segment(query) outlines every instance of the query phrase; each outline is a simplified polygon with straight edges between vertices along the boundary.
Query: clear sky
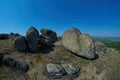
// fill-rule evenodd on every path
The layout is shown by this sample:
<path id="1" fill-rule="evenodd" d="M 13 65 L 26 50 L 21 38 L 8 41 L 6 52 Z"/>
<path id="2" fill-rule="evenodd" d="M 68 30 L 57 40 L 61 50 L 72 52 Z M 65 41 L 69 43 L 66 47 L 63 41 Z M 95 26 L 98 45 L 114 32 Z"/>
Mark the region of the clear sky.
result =
<path id="1" fill-rule="evenodd" d="M 33 25 L 34 26 L 39 30 L 42 28 L 46 28 L 54 30 L 60 35 L 67 29 L 72 27 L 76 27 L 79 28 L 82 33 L 87 33 L 93 36 L 101 36 L 116 37 L 120 37 L 120 0 L 0 0 L 0 33 L 4 33 L 17 32 L 23 35 L 24 35 L 29 27 Z"/>

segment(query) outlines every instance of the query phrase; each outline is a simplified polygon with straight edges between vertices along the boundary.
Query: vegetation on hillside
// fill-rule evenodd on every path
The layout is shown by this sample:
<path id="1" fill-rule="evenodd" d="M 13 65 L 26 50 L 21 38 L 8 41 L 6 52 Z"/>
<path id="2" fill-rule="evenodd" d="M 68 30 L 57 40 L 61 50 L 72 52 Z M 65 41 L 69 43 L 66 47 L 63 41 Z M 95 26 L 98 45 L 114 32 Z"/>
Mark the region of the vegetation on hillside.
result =
<path id="1" fill-rule="evenodd" d="M 100 38 L 94 37 L 93 39 L 96 41 L 100 41 L 104 43 L 107 47 L 114 48 L 118 50 L 120 50 L 120 38 Z"/>

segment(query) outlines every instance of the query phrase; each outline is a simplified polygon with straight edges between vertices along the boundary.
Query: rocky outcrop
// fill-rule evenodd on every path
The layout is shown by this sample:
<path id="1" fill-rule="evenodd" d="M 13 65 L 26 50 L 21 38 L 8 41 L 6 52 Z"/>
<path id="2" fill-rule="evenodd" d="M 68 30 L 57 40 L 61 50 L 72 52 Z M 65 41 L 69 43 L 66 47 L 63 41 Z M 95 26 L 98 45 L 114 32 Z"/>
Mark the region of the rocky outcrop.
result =
<path id="1" fill-rule="evenodd" d="M 15 49 L 19 51 L 23 51 L 27 49 L 27 45 L 25 37 L 21 36 L 17 36 L 19 37 L 15 37 L 15 39 L 13 41 L 13 45 Z"/>
<path id="2" fill-rule="evenodd" d="M 38 52 L 38 46 L 39 32 L 37 31 L 38 30 L 33 27 L 30 27 L 27 32 L 25 37 L 27 41 L 28 47 L 31 52 Z"/>
<path id="3" fill-rule="evenodd" d="M 89 35 L 85 34 L 83 34 L 76 28 L 70 28 L 72 29 L 68 29 L 67 32 L 66 30 L 62 36 L 62 45 L 67 49 L 77 55 L 88 59 L 94 59 L 95 57 L 94 43 L 92 39 Z"/>
<path id="4" fill-rule="evenodd" d="M 0 40 L 8 39 L 9 38 L 9 34 L 0 34 Z"/>
<path id="5" fill-rule="evenodd" d="M 17 72 L 22 73 L 26 73 L 24 72 L 28 71 L 29 67 L 29 65 L 23 61 L 17 60 L 13 58 L 8 56 L 4 56 L 2 60 L 2 64 L 8 67 L 9 67 Z"/>
<path id="6" fill-rule="evenodd" d="M 57 40 L 57 36 L 56 32 L 52 31 L 53 30 L 45 29 L 44 28 L 40 30 L 41 34 L 42 37 L 49 40 L 51 42 L 55 42 Z"/>

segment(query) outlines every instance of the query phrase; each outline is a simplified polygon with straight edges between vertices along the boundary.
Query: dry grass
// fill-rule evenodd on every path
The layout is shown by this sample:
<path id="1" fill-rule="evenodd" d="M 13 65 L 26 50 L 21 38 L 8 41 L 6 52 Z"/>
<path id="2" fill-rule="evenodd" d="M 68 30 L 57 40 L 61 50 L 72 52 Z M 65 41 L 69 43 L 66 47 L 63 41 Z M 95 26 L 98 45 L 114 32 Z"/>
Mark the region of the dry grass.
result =
<path id="1" fill-rule="evenodd" d="M 15 51 L 12 47 L 12 42 L 9 40 L 3 40 L 1 41 L 0 42 L 0 51 L 5 51 L 9 50 L 13 52 L 12 53 L 6 55 L 13 57 L 17 59 L 20 59 L 26 62 L 30 65 L 30 68 L 28 72 L 24 74 L 17 74 L 8 68 L 3 66 L 4 67 L 0 67 L 0 80 L 10 80 L 7 78 L 11 78 L 11 80 L 15 79 L 16 80 L 53 80 L 46 77 L 43 73 L 43 72 L 45 68 L 48 63 L 65 64 L 72 64 L 74 67 L 81 68 L 79 75 L 75 80 L 103 80 L 101 79 L 108 80 L 119 80 L 120 78 L 120 54 L 111 53 L 107 53 L 103 55 L 99 54 L 99 58 L 95 60 L 87 60 L 76 56 L 64 48 L 62 47 L 60 43 L 56 43 L 58 44 L 54 47 L 54 50 L 47 54 L 45 53 L 36 53 L 36 54 L 28 52 L 23 52 Z M 66 77 L 61 78 L 63 79 L 58 79 L 61 80 L 70 80 L 70 78 Z"/>

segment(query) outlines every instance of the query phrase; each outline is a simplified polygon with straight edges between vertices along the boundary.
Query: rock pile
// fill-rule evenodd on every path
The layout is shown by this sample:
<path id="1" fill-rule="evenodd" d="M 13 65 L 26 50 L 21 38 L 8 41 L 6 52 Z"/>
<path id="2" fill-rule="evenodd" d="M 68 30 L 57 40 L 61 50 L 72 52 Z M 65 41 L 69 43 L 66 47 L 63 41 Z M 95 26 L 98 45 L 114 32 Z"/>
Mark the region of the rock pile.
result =
<path id="1" fill-rule="evenodd" d="M 87 34 L 83 34 L 76 28 L 70 28 L 72 29 L 68 29 L 67 32 L 66 30 L 62 36 L 62 45 L 68 50 L 79 56 L 89 59 L 94 59 L 96 57 L 94 47 L 95 49 L 94 43 L 91 37 Z"/>
<path id="2" fill-rule="evenodd" d="M 38 52 L 39 50 L 39 48 L 49 48 L 53 46 L 53 41 L 54 43 L 57 39 L 57 35 L 56 32 L 55 32 L 51 30 L 45 29 L 41 29 L 40 32 L 41 30 L 41 35 L 39 35 L 39 31 L 35 28 L 32 26 L 27 30 L 25 37 L 23 36 L 19 36 L 14 38 L 13 43 L 14 48 L 19 51 L 23 51 L 28 50 L 32 52 Z M 11 34 L 12 36 L 12 33 Z"/>

